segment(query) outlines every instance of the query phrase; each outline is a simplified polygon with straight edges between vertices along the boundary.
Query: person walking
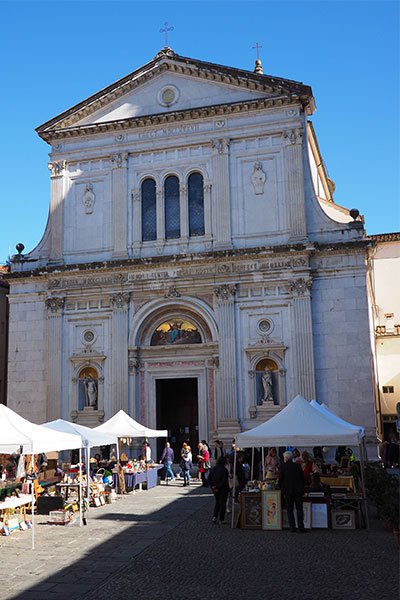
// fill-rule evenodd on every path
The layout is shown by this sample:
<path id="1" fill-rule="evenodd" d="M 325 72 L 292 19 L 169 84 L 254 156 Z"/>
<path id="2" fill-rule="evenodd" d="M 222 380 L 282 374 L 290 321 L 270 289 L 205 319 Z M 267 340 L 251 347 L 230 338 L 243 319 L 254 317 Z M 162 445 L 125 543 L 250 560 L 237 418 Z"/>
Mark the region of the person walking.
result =
<path id="1" fill-rule="evenodd" d="M 190 470 L 192 466 L 192 455 L 191 448 L 188 444 L 184 443 L 182 448 L 181 455 L 182 460 L 181 465 L 183 476 L 184 481 L 183 486 L 190 486 Z"/>
<path id="2" fill-rule="evenodd" d="M 303 471 L 301 465 L 293 461 L 293 456 L 292 452 L 287 451 L 283 453 L 284 462 L 281 468 L 279 481 L 280 487 L 284 494 L 286 502 L 286 506 L 290 530 L 295 533 L 296 527 L 294 515 L 294 506 L 296 506 L 298 529 L 299 533 L 305 533 L 304 523 L 303 504 L 304 484 L 305 486 Z"/>
<path id="3" fill-rule="evenodd" d="M 223 455 L 218 458 L 215 466 L 210 470 L 208 482 L 214 495 L 215 503 L 212 521 L 214 524 L 218 523 L 225 524 L 225 516 L 227 500 L 229 492 L 229 472 L 227 466 L 228 461 L 227 457 Z"/>
<path id="4" fill-rule="evenodd" d="M 208 474 L 210 467 L 210 453 L 206 445 L 200 442 L 198 445 L 199 454 L 197 456 L 199 463 L 199 471 L 203 486 L 208 488 L 208 484 L 207 480 Z"/>
<path id="5" fill-rule="evenodd" d="M 165 482 L 169 476 L 172 482 L 175 480 L 175 476 L 172 470 L 172 465 L 174 461 L 174 450 L 170 447 L 170 443 L 166 441 L 165 447 L 162 454 L 160 462 L 164 464 L 165 472 Z"/>

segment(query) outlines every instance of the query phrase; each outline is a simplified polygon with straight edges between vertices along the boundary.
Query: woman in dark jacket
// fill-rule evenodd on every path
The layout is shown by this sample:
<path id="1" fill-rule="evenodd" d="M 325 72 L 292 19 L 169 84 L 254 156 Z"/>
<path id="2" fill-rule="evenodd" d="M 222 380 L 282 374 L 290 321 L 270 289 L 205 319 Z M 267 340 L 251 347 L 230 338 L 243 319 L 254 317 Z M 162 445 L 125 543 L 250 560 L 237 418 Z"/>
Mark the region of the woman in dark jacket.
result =
<path id="1" fill-rule="evenodd" d="M 217 461 L 216 465 L 211 469 L 209 477 L 209 484 L 214 494 L 215 500 L 215 504 L 212 522 L 217 524 L 219 516 L 219 523 L 225 523 L 225 517 L 226 505 L 229 492 L 229 472 L 227 467 L 228 459 L 226 456 L 220 456 Z"/>

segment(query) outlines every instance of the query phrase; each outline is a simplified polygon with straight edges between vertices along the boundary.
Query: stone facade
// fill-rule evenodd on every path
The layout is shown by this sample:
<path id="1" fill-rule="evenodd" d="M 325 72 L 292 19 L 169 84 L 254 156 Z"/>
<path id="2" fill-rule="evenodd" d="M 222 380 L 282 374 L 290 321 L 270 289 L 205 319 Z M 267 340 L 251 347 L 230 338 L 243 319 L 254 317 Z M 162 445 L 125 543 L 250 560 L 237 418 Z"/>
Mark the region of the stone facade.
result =
<path id="1" fill-rule="evenodd" d="M 7 380 L 7 360 L 8 338 L 8 302 L 7 298 L 8 292 L 8 284 L 3 278 L 3 274 L 0 266 L 0 403 L 5 404 L 6 402 Z"/>
<path id="2" fill-rule="evenodd" d="M 324 171 L 312 125 L 306 119 L 315 110 L 311 89 L 302 84 L 184 58 L 165 48 L 148 65 L 38 128 L 39 134 L 52 146 L 50 168 L 51 185 L 50 218 L 41 243 L 28 255 L 16 258 L 9 280 L 11 285 L 9 405 L 38 422 L 59 416 L 94 425 L 122 408 L 152 428 L 157 425 L 157 381 L 190 377 L 197 381 L 199 439 L 217 436 L 228 441 L 240 429 L 253 427 L 283 408 L 298 392 L 310 400 L 315 397 L 343 417 L 365 425 L 372 440 L 375 434 L 374 392 L 368 331 L 367 282 L 367 248 L 362 223 L 332 201 L 332 184 Z M 191 235 L 190 178 L 193 173 L 201 177 L 202 234 Z M 154 223 L 150 241 L 143 232 L 148 213 L 143 184 L 150 179 L 154 188 Z M 262 403 L 260 378 L 265 367 L 272 371 L 274 403 Z M 179 190 L 173 200 L 178 212 L 167 213 L 168 178 Z M 95 377 L 95 405 L 87 407 L 86 382 Z M 179 235 L 166 235 L 172 219 L 178 220 Z M 175 331 L 177 343 L 162 342 Z"/>

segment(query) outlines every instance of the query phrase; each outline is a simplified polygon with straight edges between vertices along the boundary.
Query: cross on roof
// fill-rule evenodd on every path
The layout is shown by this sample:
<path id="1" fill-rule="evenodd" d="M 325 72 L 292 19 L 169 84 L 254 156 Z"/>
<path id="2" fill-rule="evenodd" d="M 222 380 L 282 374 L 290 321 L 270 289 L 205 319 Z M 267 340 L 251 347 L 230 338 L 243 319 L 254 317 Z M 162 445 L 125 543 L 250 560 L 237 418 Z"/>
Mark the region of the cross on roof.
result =
<path id="1" fill-rule="evenodd" d="M 174 30 L 174 27 L 172 26 L 169 27 L 169 23 L 167 22 L 164 23 L 164 28 L 162 28 L 160 29 L 160 33 L 165 33 L 165 47 L 168 47 L 168 32 Z"/>
<path id="2" fill-rule="evenodd" d="M 254 49 L 256 49 L 256 57 L 258 61 L 259 58 L 259 49 L 262 48 L 262 45 L 260 45 L 259 46 L 258 41 L 255 46 L 251 47 Z"/>

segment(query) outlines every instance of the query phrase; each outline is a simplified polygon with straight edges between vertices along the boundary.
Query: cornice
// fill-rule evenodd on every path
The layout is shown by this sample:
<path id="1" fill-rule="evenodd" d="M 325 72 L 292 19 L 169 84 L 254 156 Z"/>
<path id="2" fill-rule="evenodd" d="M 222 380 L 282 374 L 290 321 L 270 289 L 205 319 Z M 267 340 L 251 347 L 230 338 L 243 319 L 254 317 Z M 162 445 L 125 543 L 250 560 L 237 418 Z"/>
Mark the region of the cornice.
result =
<path id="1" fill-rule="evenodd" d="M 85 263 L 77 263 L 65 265 L 57 265 L 9 273 L 3 278 L 10 281 L 15 280 L 46 277 L 54 273 L 61 274 L 93 273 L 99 275 L 115 269 L 142 269 L 158 267 L 159 268 L 173 266 L 199 265 L 203 262 L 223 262 L 229 260 L 252 259 L 256 258 L 265 260 L 269 258 L 274 259 L 287 255 L 294 259 L 300 256 L 312 256 L 318 253 L 327 251 L 331 254 L 337 253 L 361 251 L 372 244 L 367 240 L 358 240 L 350 242 L 333 244 L 333 243 L 310 246 L 309 244 L 287 244 L 275 246 L 269 246 L 205 252 L 193 254 L 159 256 Z"/>
<path id="2" fill-rule="evenodd" d="M 392 232 L 390 233 L 385 233 L 381 234 L 369 235 L 368 234 L 367 239 L 377 243 L 384 242 L 396 242 L 400 241 L 400 232 Z"/>
<path id="3" fill-rule="evenodd" d="M 302 103 L 301 98 L 297 95 L 293 94 L 289 95 L 286 94 L 272 98 L 248 100 L 225 104 L 220 104 L 165 113 L 160 113 L 120 120 L 116 120 L 93 124 L 73 127 L 68 127 L 61 129 L 49 129 L 43 132 L 39 132 L 40 137 L 49 143 L 54 140 L 100 134 L 111 131 L 111 132 L 128 129 L 133 129 L 152 126 L 219 116 L 224 115 L 228 115 Z"/>

